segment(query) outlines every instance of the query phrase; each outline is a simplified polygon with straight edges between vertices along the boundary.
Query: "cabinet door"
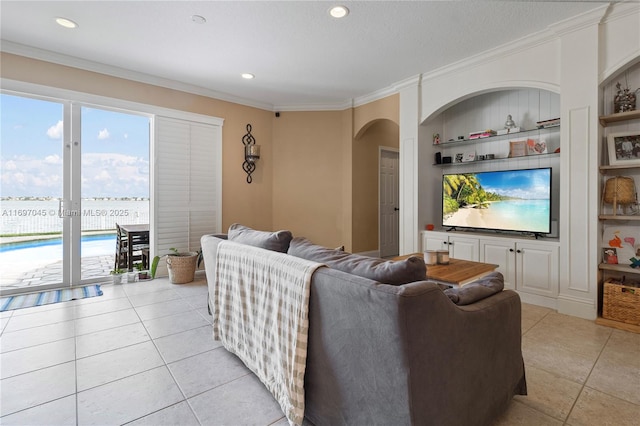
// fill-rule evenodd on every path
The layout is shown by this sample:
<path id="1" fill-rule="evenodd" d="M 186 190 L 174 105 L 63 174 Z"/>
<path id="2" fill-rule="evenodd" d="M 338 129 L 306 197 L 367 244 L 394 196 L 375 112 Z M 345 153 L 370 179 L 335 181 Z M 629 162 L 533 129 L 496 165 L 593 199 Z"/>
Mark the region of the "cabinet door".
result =
<path id="1" fill-rule="evenodd" d="M 556 297 L 558 293 L 559 275 L 559 251 L 558 246 L 532 243 L 519 242 L 516 244 L 517 282 L 516 288 L 525 292 L 547 296 Z"/>
<path id="2" fill-rule="evenodd" d="M 455 236 L 449 236 L 449 256 L 455 259 L 474 261 L 479 261 L 479 239 L 466 238 Z"/>
<path id="3" fill-rule="evenodd" d="M 515 289 L 516 270 L 515 259 L 515 243 L 510 241 L 480 240 L 480 262 L 500 265 L 496 270 L 504 275 L 504 282 L 505 288 L 511 289 Z"/>
<path id="4" fill-rule="evenodd" d="M 423 235 L 422 251 L 431 250 L 448 250 L 448 236 L 446 235 L 435 232 L 424 232 Z"/>

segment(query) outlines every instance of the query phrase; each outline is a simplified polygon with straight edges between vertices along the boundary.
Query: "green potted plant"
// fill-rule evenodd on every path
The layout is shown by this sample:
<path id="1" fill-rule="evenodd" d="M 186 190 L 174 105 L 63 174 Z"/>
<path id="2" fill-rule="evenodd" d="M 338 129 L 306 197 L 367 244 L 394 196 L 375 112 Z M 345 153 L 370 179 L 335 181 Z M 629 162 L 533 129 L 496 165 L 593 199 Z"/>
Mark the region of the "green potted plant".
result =
<path id="1" fill-rule="evenodd" d="M 149 271 L 144 269 L 143 263 L 139 262 L 138 263 L 134 263 L 133 267 L 137 272 L 138 279 L 139 281 L 144 280 L 149 280 L 151 279 L 151 275 Z"/>
<path id="2" fill-rule="evenodd" d="M 128 270 L 124 269 L 117 268 L 109 272 L 112 276 L 113 282 L 113 284 L 122 284 L 124 275 L 128 272 L 126 271 Z"/>

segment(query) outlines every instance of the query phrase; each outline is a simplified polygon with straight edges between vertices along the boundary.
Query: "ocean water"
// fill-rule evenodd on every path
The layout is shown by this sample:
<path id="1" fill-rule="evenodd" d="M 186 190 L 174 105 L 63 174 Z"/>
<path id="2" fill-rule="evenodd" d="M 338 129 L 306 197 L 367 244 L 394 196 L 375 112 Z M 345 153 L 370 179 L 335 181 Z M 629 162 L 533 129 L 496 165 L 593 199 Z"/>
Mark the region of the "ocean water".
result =
<path id="1" fill-rule="evenodd" d="M 56 200 L 1 200 L 0 205 L 0 234 L 5 235 L 36 234 L 41 233 L 62 232 L 62 221 L 58 215 L 60 203 Z M 81 208 L 75 214 L 82 217 L 82 231 L 89 231 L 115 230 L 115 223 L 128 224 L 149 223 L 149 200 L 98 200 L 88 199 L 81 202 Z"/>
<path id="2" fill-rule="evenodd" d="M 499 217 L 504 222 L 505 229 L 532 232 L 549 232 L 550 220 L 550 200 L 509 200 L 505 201 L 495 202 L 491 203 L 488 212 L 491 216 Z"/>

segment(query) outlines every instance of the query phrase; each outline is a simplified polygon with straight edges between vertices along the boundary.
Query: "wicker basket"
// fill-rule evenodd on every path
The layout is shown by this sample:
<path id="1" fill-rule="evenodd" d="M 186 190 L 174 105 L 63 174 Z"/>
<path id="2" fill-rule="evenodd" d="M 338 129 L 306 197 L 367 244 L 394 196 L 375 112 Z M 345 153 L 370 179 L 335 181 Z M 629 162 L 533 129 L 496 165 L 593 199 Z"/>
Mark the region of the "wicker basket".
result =
<path id="1" fill-rule="evenodd" d="M 624 206 L 636 203 L 637 200 L 635 183 L 633 177 L 621 176 L 617 176 L 606 180 L 603 196 L 603 201 L 609 204 L 613 204 L 613 209 L 614 215 L 616 214 L 618 205 Z"/>
<path id="2" fill-rule="evenodd" d="M 630 324 L 640 325 L 640 288 L 628 286 L 623 284 L 609 282 L 605 282 L 603 289 L 603 310 L 602 314 L 603 318 L 614 320 Z"/>
<path id="3" fill-rule="evenodd" d="M 180 284 L 192 282 L 194 280 L 198 254 L 197 252 L 186 252 L 188 253 L 183 253 L 168 255 L 166 260 L 168 269 L 170 282 L 176 284 Z"/>

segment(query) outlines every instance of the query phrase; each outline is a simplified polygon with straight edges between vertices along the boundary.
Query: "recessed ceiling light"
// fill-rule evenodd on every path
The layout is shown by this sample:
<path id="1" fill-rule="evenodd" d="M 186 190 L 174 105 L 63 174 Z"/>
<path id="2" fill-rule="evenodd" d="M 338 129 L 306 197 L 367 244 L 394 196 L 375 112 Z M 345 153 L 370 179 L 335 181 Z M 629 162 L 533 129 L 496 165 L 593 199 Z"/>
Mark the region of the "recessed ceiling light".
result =
<path id="1" fill-rule="evenodd" d="M 255 75 L 254 75 L 250 73 L 244 73 L 240 76 L 242 76 L 242 78 L 247 79 L 251 79 L 255 78 Z"/>
<path id="2" fill-rule="evenodd" d="M 343 6 L 334 6 L 336 7 L 332 7 L 329 11 L 330 15 L 335 18 L 342 18 L 348 15 L 349 14 L 349 10 L 347 7 Z"/>
<path id="3" fill-rule="evenodd" d="M 192 15 L 191 18 L 194 23 L 198 24 L 202 24 L 206 23 L 206 18 L 200 15 Z"/>
<path id="4" fill-rule="evenodd" d="M 59 17 L 55 19 L 56 23 L 66 28 L 73 29 L 78 27 L 78 24 L 73 21 L 66 18 L 60 17 Z"/>

